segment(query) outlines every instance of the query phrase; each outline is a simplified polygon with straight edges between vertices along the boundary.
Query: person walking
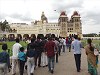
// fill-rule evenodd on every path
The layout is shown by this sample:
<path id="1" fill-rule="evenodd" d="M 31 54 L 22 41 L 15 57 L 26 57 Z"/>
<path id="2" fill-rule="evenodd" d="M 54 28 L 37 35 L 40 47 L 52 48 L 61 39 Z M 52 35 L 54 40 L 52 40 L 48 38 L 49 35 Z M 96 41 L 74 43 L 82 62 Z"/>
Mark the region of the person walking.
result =
<path id="1" fill-rule="evenodd" d="M 72 40 L 72 49 L 74 53 L 74 56 L 76 64 L 77 72 L 80 72 L 81 68 L 81 50 L 82 44 L 79 42 L 78 37 L 76 34 L 74 37 L 75 38 L 73 42 Z"/>
<path id="2" fill-rule="evenodd" d="M 62 49 L 63 47 L 63 52 L 65 52 L 66 46 L 66 42 L 65 38 L 62 38 L 62 42 L 63 46 Z"/>
<path id="3" fill-rule="evenodd" d="M 21 46 L 20 51 L 18 55 L 19 67 L 20 75 L 23 75 L 24 71 L 24 68 L 26 60 L 26 55 L 24 51 L 24 48 L 22 47 Z"/>
<path id="4" fill-rule="evenodd" d="M 66 37 L 66 47 L 68 50 L 68 37 Z"/>
<path id="5" fill-rule="evenodd" d="M 41 56 L 42 52 L 41 45 L 41 41 L 40 37 L 37 37 L 37 40 L 35 42 L 36 47 L 35 50 L 36 48 L 36 52 L 35 65 L 35 69 L 37 66 L 40 67 L 41 67 Z M 37 64 L 38 62 L 38 65 Z"/>
<path id="6" fill-rule="evenodd" d="M 71 45 L 72 41 L 70 37 L 68 39 L 68 45 L 69 53 L 71 50 Z"/>
<path id="7" fill-rule="evenodd" d="M 47 56 L 45 53 L 45 48 L 44 47 L 47 41 L 43 36 L 41 43 L 41 51 L 42 49 L 41 58 L 41 65 L 42 67 L 46 67 L 48 65 Z"/>
<path id="8" fill-rule="evenodd" d="M 93 40 L 89 39 L 87 41 L 88 44 L 85 46 L 86 56 L 87 54 L 88 67 L 88 72 L 92 75 L 98 75 L 97 72 L 97 63 L 98 59 L 97 55 L 94 54 L 94 49 L 95 51 L 93 44 L 92 45 L 92 41 Z"/>
<path id="9" fill-rule="evenodd" d="M 47 55 L 48 59 L 48 68 L 51 73 L 54 73 L 54 67 L 55 57 L 55 53 L 58 52 L 54 50 L 56 50 L 56 46 L 51 37 L 50 38 L 49 36 L 48 41 L 45 45 L 45 51 Z"/>
<path id="10" fill-rule="evenodd" d="M 61 55 L 62 45 L 61 37 L 60 36 L 58 41 L 59 43 L 59 52 L 58 50 L 59 57 Z"/>
<path id="11" fill-rule="evenodd" d="M 34 44 L 35 39 L 31 39 L 31 43 L 28 44 L 27 49 L 26 55 L 27 57 L 27 71 L 28 75 L 34 75 L 35 62 L 35 58 L 36 54 L 35 50 L 36 46 L 35 48 L 35 42 Z"/>
<path id="12" fill-rule="evenodd" d="M 16 65 L 20 65 L 18 63 L 18 54 L 20 50 L 20 49 L 22 46 L 23 45 L 19 44 L 20 41 L 17 37 L 16 39 L 16 43 L 13 45 L 12 50 L 12 55 L 13 53 L 12 58 L 12 75 L 15 75 L 16 73 Z"/>
<path id="13" fill-rule="evenodd" d="M 56 63 L 58 63 L 58 57 L 59 45 L 58 38 L 56 37 L 52 40 L 54 41 L 57 48 L 57 50 L 55 51 L 57 51 L 55 55 L 57 56 L 55 57 L 56 59 Z"/>
<path id="14" fill-rule="evenodd" d="M 3 44 L 2 46 L 2 50 L 4 51 L 0 52 L 0 75 L 7 75 L 7 68 L 8 70 L 11 66 L 10 65 L 10 60 L 9 55 L 6 51 L 8 47 L 7 44 Z"/>

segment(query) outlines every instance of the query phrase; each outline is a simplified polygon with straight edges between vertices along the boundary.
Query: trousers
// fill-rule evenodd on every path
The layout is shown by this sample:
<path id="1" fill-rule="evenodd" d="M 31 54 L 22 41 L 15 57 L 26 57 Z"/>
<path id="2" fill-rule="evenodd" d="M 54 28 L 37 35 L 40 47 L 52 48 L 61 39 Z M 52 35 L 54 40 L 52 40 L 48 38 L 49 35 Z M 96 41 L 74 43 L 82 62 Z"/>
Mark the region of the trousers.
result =
<path id="1" fill-rule="evenodd" d="M 30 73 L 34 73 L 35 61 L 34 57 L 30 57 L 32 58 L 28 57 L 27 62 L 27 71 L 28 75 L 30 75 Z"/>
<path id="2" fill-rule="evenodd" d="M 7 68 L 8 68 L 6 63 L 0 63 L 0 75 L 7 75 Z"/>

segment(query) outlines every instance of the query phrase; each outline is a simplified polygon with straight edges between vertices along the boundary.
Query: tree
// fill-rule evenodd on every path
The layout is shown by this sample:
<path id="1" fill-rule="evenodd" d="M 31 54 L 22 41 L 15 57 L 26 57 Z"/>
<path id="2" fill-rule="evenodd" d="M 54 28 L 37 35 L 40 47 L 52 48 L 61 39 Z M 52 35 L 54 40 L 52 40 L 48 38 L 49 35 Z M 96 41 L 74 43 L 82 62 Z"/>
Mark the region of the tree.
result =
<path id="1" fill-rule="evenodd" d="M 99 36 L 95 33 L 92 33 L 88 34 L 83 34 L 83 37 L 95 37 Z"/>
<path id="2" fill-rule="evenodd" d="M 99 38 L 100 36 L 100 31 L 99 33 Z"/>
<path id="3" fill-rule="evenodd" d="M 2 22 L 0 22 L 0 33 L 2 31 L 1 28 Z"/>
<path id="4" fill-rule="evenodd" d="M 2 32 L 7 31 L 9 32 L 11 28 L 10 27 L 7 21 L 5 20 L 4 22 L 0 22 L 0 27 L 1 31 L 4 31 Z"/>

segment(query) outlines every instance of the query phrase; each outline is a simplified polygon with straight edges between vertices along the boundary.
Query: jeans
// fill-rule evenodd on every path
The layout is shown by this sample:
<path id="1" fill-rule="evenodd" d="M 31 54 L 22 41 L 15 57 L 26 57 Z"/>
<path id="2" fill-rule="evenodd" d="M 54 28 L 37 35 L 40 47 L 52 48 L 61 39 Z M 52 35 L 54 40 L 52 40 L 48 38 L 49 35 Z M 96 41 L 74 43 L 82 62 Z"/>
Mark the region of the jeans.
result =
<path id="1" fill-rule="evenodd" d="M 48 67 L 49 71 L 54 70 L 54 66 L 55 60 L 55 56 L 51 57 L 48 57 Z"/>
<path id="2" fill-rule="evenodd" d="M 56 54 L 56 63 L 58 63 L 58 51 Z"/>
<path id="3" fill-rule="evenodd" d="M 70 53 L 71 50 L 71 44 L 68 45 L 69 51 Z"/>
<path id="4" fill-rule="evenodd" d="M 58 54 L 60 55 L 61 53 L 62 46 L 59 46 Z"/>
<path id="5" fill-rule="evenodd" d="M 42 66 L 41 65 L 41 53 L 40 52 L 36 54 L 38 55 L 35 57 L 35 66 L 37 66 L 37 59 L 38 61 L 38 67 Z"/>
<path id="6" fill-rule="evenodd" d="M 66 46 L 67 50 L 69 46 L 67 43 Z"/>
<path id="7" fill-rule="evenodd" d="M 65 45 L 63 45 L 63 52 L 65 52 Z"/>
<path id="8" fill-rule="evenodd" d="M 20 75 L 23 75 L 24 71 L 25 61 L 19 60 L 19 65 Z"/>

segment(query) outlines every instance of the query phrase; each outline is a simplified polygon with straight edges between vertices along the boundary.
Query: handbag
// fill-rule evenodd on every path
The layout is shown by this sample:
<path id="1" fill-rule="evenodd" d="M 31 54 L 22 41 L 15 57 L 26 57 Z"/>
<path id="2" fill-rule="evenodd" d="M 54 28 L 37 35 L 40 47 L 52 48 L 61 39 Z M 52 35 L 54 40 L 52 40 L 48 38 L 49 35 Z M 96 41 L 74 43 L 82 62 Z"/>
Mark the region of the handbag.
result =
<path id="1" fill-rule="evenodd" d="M 95 56 L 99 55 L 99 51 L 96 49 L 94 49 L 94 55 L 97 55 Z"/>

